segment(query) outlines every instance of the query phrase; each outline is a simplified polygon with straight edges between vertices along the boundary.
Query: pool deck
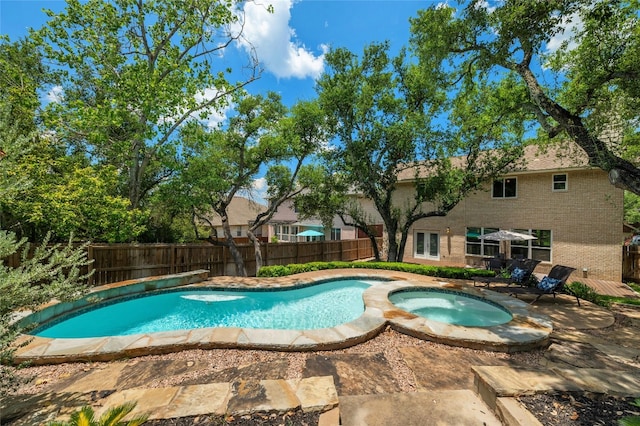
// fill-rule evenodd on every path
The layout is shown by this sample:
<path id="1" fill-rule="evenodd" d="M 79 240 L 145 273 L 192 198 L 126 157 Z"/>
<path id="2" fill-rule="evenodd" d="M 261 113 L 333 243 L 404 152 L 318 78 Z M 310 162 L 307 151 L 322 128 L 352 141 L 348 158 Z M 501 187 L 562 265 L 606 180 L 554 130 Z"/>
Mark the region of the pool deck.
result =
<path id="1" fill-rule="evenodd" d="M 384 381 L 386 373 L 361 364 L 361 358 L 328 353 L 319 356 L 327 369 L 298 380 L 264 380 L 242 372 L 229 383 L 204 381 L 197 385 L 157 388 L 148 385 L 147 380 L 170 366 L 181 367 L 179 361 L 169 364 L 130 361 L 125 363 L 88 364 L 83 374 L 71 377 L 55 392 L 33 395 L 22 395 L 0 402 L 0 418 L 15 412 L 36 410 L 37 417 L 26 416 L 15 424 L 34 424 L 33 418 L 68 418 L 69 410 L 88 404 L 97 408 L 98 412 L 125 401 L 137 401 L 136 413 L 151 413 L 151 418 L 166 419 L 192 415 L 223 414 L 238 416 L 253 412 L 284 412 L 298 408 L 322 412 L 318 426 L 356 425 L 438 425 L 442 424 L 541 425 L 518 401 L 516 396 L 525 394 L 583 391 L 625 396 L 640 396 L 640 333 L 640 308 L 617 306 L 615 312 L 625 316 L 612 333 L 606 330 L 614 324 L 613 312 L 583 301 L 580 307 L 570 297 L 544 298 L 530 306 L 538 313 L 551 317 L 554 327 L 550 344 L 541 360 L 535 363 L 500 365 L 480 352 L 463 350 L 439 355 L 429 346 L 419 350 L 413 347 L 399 348 L 402 358 L 412 371 L 416 387 L 415 392 L 400 392 Z M 251 280 L 228 278 L 240 285 L 251 285 Z M 282 285 L 296 284 L 297 278 L 289 277 L 281 281 Z M 399 280 L 405 275 L 393 273 Z"/>
<path id="2" fill-rule="evenodd" d="M 255 288 L 291 288 L 338 278 L 351 278 L 387 280 L 373 285 L 364 292 L 365 311 L 355 320 L 335 327 L 309 330 L 283 330 L 240 328 L 204 328 L 122 336 L 86 338 L 49 338 L 24 335 L 17 342 L 26 344 L 18 349 L 14 357 L 16 362 L 29 362 L 34 365 L 81 361 L 106 361 L 137 356 L 167 353 L 190 349 L 236 348 L 290 351 L 332 350 L 352 346 L 369 340 L 389 325 L 396 330 L 415 337 L 456 346 L 503 352 L 523 351 L 547 345 L 553 328 L 550 318 L 533 311 L 528 304 L 514 298 L 481 288 L 476 288 L 458 280 L 448 280 L 392 271 L 350 269 L 344 270 L 319 271 L 280 278 L 252 278 L 218 277 L 195 282 L 202 278 L 201 272 L 164 277 L 162 283 L 149 279 L 116 284 L 96 288 L 87 298 L 101 298 L 132 294 L 132 288 L 154 289 L 175 287 L 188 288 L 215 287 L 240 289 Z M 512 321 L 501 325 L 485 327 L 465 327 L 434 321 L 403 311 L 389 302 L 388 295 L 396 290 L 437 288 L 487 299 L 504 307 L 513 314 Z M 42 318 L 61 312 L 56 303 L 39 314 Z"/>

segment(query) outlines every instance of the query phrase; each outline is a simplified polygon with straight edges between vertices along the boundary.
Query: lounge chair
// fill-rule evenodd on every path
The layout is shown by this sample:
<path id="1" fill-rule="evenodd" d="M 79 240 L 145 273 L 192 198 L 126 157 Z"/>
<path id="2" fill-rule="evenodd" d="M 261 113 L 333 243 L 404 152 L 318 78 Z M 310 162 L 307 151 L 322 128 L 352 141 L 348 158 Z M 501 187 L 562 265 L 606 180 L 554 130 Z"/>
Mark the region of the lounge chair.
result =
<path id="1" fill-rule="evenodd" d="M 524 260 L 512 260 L 507 266 L 507 271 L 510 273 L 508 277 L 497 276 L 491 277 L 475 276 L 471 278 L 474 280 L 474 286 L 481 285 L 489 287 L 490 283 L 497 283 L 509 285 L 516 284 L 523 286 L 528 284 L 535 268 L 540 262 L 539 260 L 529 259 Z"/>
<path id="2" fill-rule="evenodd" d="M 547 276 L 543 277 L 537 285 L 532 287 L 511 287 L 497 288 L 494 290 L 501 292 L 506 292 L 516 297 L 520 294 L 532 294 L 538 296 L 530 303 L 533 304 L 543 296 L 548 294 L 553 295 L 554 299 L 557 293 L 563 293 L 575 296 L 579 307 L 580 305 L 580 301 L 578 296 L 565 288 L 566 282 L 569 277 L 576 269 L 571 267 L 560 265 L 554 265 Z"/>

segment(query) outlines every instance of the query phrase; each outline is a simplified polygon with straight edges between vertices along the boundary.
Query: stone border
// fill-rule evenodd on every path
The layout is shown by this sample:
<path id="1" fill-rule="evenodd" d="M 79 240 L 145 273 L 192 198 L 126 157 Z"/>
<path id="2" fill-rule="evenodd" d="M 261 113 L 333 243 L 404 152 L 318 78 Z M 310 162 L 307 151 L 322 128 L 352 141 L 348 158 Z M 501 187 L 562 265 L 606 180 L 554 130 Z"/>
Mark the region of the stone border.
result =
<path id="1" fill-rule="evenodd" d="M 122 358 L 174 352 L 191 349 L 236 348 L 284 351 L 308 351 L 341 349 L 367 341 L 382 331 L 388 322 L 396 330 L 419 338 L 452 345 L 487 350 L 510 352 L 527 350 L 547 344 L 553 325 L 548 317 L 532 312 L 525 303 L 513 298 L 483 289 L 475 289 L 468 284 L 443 282 L 436 278 L 394 271 L 350 269 L 311 272 L 288 277 L 261 278 L 216 277 L 206 280 L 207 271 L 148 278 L 103 286 L 96 289 L 79 301 L 71 303 L 52 303 L 32 318 L 27 317 L 22 321 L 34 321 L 48 320 L 70 309 L 81 308 L 97 298 L 101 300 L 146 291 L 183 285 L 234 288 L 285 288 L 303 286 L 338 278 L 389 280 L 364 291 L 365 312 L 356 320 L 330 328 L 310 330 L 285 330 L 234 328 L 207 328 L 133 335 L 90 338 L 58 339 L 20 335 L 14 361 L 18 363 L 28 361 L 36 365 L 83 361 L 107 361 Z M 486 298 L 504 307 L 513 314 L 514 319 L 506 324 L 485 328 L 456 326 L 429 320 L 398 309 L 388 299 L 389 292 L 413 287 L 450 289 Z"/>
<path id="2" fill-rule="evenodd" d="M 477 288 L 466 284 L 437 281 L 429 283 L 409 281 L 385 283 L 366 290 L 364 296 L 366 305 L 375 307 L 381 310 L 393 329 L 415 337 L 449 345 L 476 349 L 510 353 L 530 350 L 548 345 L 553 326 L 551 319 L 546 315 L 535 313 L 528 304 L 518 299 L 482 288 Z M 423 290 L 434 288 L 458 292 L 489 300 L 507 309 L 514 317 L 509 323 L 486 327 L 468 327 L 439 322 L 401 310 L 389 301 L 389 294 L 401 290 Z"/>

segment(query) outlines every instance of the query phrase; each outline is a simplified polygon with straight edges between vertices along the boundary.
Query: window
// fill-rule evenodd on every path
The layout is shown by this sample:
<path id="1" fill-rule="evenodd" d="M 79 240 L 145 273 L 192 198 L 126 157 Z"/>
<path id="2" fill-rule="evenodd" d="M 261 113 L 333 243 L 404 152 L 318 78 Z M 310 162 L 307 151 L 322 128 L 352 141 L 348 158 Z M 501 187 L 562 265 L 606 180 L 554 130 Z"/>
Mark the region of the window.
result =
<path id="1" fill-rule="evenodd" d="M 294 242 L 298 239 L 296 235 L 298 232 L 298 226 L 280 225 L 276 225 L 276 235 L 279 241 L 290 241 Z"/>
<path id="2" fill-rule="evenodd" d="M 421 258 L 439 260 L 439 233 L 418 231 L 414 233 L 414 258 Z"/>
<path id="3" fill-rule="evenodd" d="M 567 174 L 554 174 L 552 178 L 552 189 L 554 192 L 557 191 L 567 191 L 568 189 L 568 179 Z"/>
<path id="4" fill-rule="evenodd" d="M 498 179 L 493 182 L 492 191 L 492 198 L 515 198 L 517 195 L 517 180 L 514 176 L 510 178 L 506 178 Z"/>
<path id="5" fill-rule="evenodd" d="M 516 229 L 515 232 L 530 234 L 537 237 L 537 239 L 528 241 L 511 241 L 511 257 L 517 257 L 529 258 L 551 263 L 552 237 L 552 231 L 550 230 L 522 229 Z"/>
<path id="6" fill-rule="evenodd" d="M 331 240 L 341 240 L 341 229 L 339 228 L 332 228 L 331 231 L 331 237 L 330 235 Z"/>
<path id="7" fill-rule="evenodd" d="M 242 235 L 242 227 L 240 226 L 238 226 L 236 230 L 236 235 L 237 237 L 241 237 Z"/>
<path id="8" fill-rule="evenodd" d="M 489 256 L 494 256 L 498 254 L 500 245 L 498 241 L 484 240 L 479 239 L 480 236 L 486 234 L 498 231 L 499 228 L 468 227 L 467 227 L 466 238 L 466 255 Z"/>

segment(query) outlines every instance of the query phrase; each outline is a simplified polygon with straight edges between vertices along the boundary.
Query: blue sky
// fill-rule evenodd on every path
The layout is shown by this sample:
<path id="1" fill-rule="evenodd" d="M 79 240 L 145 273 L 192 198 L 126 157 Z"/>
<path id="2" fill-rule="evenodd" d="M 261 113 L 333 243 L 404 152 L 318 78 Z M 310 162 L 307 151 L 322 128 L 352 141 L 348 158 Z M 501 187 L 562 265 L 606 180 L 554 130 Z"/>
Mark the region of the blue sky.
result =
<path id="1" fill-rule="evenodd" d="M 365 46 L 373 42 L 389 41 L 393 52 L 408 44 L 409 34 L 409 18 L 417 16 L 417 11 L 442 2 L 427 0 L 256 0 L 261 4 L 249 3 L 245 6 L 246 23 L 244 35 L 255 47 L 264 71 L 261 78 L 245 87 L 250 93 L 257 94 L 272 90 L 280 93 L 286 105 L 291 106 L 297 101 L 313 99 L 316 95 L 315 82 L 324 69 L 324 54 L 329 48 L 345 47 L 357 54 L 361 54 Z M 64 0 L 0 0 L 0 33 L 8 35 L 12 41 L 26 36 L 29 28 L 38 28 L 46 23 L 47 16 L 41 10 L 45 8 L 60 12 L 65 8 Z M 235 70 L 245 64 L 244 47 L 240 44 L 235 44 L 222 60 L 229 61 L 228 66 Z M 218 111 L 209 118 L 210 122 L 222 121 L 231 111 Z M 265 4 L 273 4 L 274 14 L 265 12 Z M 259 178 L 255 188 L 261 193 L 264 189 Z M 555 37 L 553 43 L 558 44 L 563 37 Z"/>
<path id="2" fill-rule="evenodd" d="M 407 44 L 409 35 L 409 18 L 415 16 L 419 10 L 436 3 L 424 0 L 302 0 L 294 2 L 290 0 L 264 0 L 273 5 L 275 12 L 270 14 L 264 12 L 264 8 L 251 5 L 246 8 L 248 24 L 245 28 L 245 34 L 256 46 L 259 59 L 263 62 L 264 72 L 261 79 L 246 88 L 253 93 L 261 93 L 273 89 L 281 94 L 285 103 L 291 105 L 297 101 L 315 97 L 314 82 L 324 68 L 323 53 L 330 47 L 345 47 L 356 53 L 362 53 L 363 47 L 372 42 L 389 40 L 394 51 Z M 0 0 L 0 33 L 8 35 L 12 41 L 27 35 L 27 28 L 40 28 L 47 19 L 41 9 L 46 8 L 55 11 L 63 11 L 66 2 L 59 0 Z M 232 47 L 242 52 L 242 45 Z"/>
<path id="3" fill-rule="evenodd" d="M 298 100 L 310 100 L 316 96 L 315 81 L 324 69 L 324 54 L 328 48 L 345 47 L 357 54 L 361 54 L 365 46 L 373 42 L 389 41 L 394 52 L 409 42 L 409 18 L 417 15 L 417 11 L 437 3 L 431 1 L 419 0 L 260 0 L 261 6 L 251 2 L 245 6 L 246 23 L 244 34 L 255 46 L 264 71 L 260 79 L 245 88 L 251 93 L 256 94 L 271 90 L 280 93 L 286 105 L 291 106 Z M 27 35 L 29 28 L 37 29 L 46 23 L 48 17 L 41 11 L 47 8 L 59 13 L 65 9 L 65 0 L 0 0 L 0 33 L 7 35 L 14 41 Z M 239 69 L 245 62 L 235 62 L 234 58 L 243 58 L 243 45 L 236 44 L 225 57 L 232 69 Z M 258 178 L 255 183 L 256 198 L 260 199 L 265 188 L 263 179 Z M 232 111 L 222 111 L 211 116 L 211 121 L 220 121 Z M 264 3 L 273 5 L 274 13 L 265 13 Z"/>

